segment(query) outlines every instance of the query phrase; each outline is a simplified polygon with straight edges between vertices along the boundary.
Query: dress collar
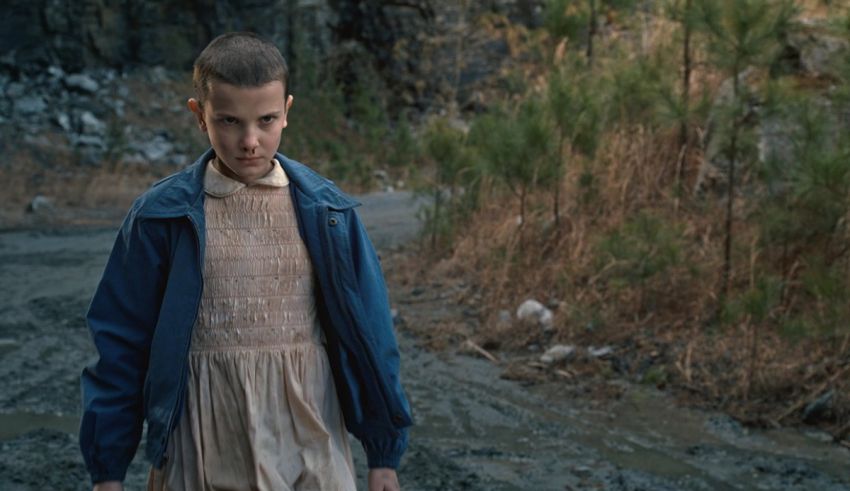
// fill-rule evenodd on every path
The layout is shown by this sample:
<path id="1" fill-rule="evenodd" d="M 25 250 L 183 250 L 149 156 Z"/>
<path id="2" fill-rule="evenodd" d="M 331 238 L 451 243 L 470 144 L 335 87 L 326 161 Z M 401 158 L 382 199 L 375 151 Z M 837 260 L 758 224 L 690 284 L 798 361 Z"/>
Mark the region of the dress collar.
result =
<path id="1" fill-rule="evenodd" d="M 214 197 L 220 198 L 228 196 L 247 186 L 246 184 L 224 175 L 213 165 L 213 161 L 209 160 L 206 166 L 204 178 L 204 191 L 208 194 Z M 253 182 L 250 186 L 260 185 L 274 187 L 284 187 L 288 185 L 289 181 L 288 177 L 277 159 L 272 159 L 273 167 L 267 174 Z"/>

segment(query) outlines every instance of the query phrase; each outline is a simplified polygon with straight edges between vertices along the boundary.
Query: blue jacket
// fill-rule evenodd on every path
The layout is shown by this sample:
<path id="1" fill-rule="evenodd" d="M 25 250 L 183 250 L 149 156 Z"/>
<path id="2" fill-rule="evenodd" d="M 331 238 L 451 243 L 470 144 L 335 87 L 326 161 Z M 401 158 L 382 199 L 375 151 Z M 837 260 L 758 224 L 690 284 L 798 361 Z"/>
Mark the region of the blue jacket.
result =
<path id="1" fill-rule="evenodd" d="M 147 457 L 157 469 L 165 463 L 168 438 L 176 423 L 186 389 L 188 350 L 202 292 L 205 234 L 203 177 L 205 164 L 214 156 L 210 149 L 192 165 L 156 184 L 134 202 L 120 229 L 101 280 L 86 317 L 100 359 L 84 369 L 81 377 L 83 408 L 80 432 L 80 448 L 93 481 L 122 480 L 140 442 L 144 419 L 148 424 L 146 448 Z M 358 204 L 325 179 L 298 162 L 276 154 L 291 182 L 289 186 L 298 216 L 300 233 L 307 247 L 317 278 L 317 310 L 327 341 L 326 346 L 346 426 L 363 444 L 370 467 L 397 467 L 407 444 L 407 427 L 412 424 L 409 406 L 399 381 L 399 354 L 393 330 L 386 289 L 378 258 L 354 209 Z"/>

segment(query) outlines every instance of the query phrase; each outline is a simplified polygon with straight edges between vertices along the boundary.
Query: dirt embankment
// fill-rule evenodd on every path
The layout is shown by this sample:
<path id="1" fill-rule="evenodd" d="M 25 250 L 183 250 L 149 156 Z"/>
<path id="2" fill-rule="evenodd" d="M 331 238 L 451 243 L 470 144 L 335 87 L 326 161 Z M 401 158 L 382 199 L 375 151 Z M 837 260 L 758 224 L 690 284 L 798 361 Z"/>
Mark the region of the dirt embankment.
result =
<path id="1" fill-rule="evenodd" d="M 677 408 L 665 394 L 616 379 L 604 383 L 621 397 L 604 403 L 582 394 L 591 387 L 580 380 L 526 385 L 500 377 L 508 361 L 493 362 L 456 352 L 452 346 L 434 353 L 421 347 L 447 323 L 477 323 L 476 317 L 448 299 L 458 284 L 448 278 L 440 283 L 424 283 L 392 273 L 411 259 L 395 247 L 417 231 L 413 204 L 405 194 L 364 196 L 362 213 L 376 243 L 381 247 L 397 318 L 403 361 L 403 379 L 412 403 L 416 423 L 400 473 L 404 490 L 568 490 L 591 489 L 622 490 L 850 490 L 850 453 L 820 433 L 786 429 L 766 432 L 747 430 L 724 415 Z M 82 316 L 101 272 L 114 237 L 113 228 L 48 231 L 19 231 L 0 234 L 0 294 L 4 300 L 0 313 L 0 490 L 81 490 L 89 488 L 76 441 L 75 429 L 80 409 L 78 379 L 81 368 L 95 356 Z M 143 489 L 147 467 L 140 451 L 128 474 L 127 489 Z M 355 462 L 362 475 L 366 463 L 359 452 Z"/>

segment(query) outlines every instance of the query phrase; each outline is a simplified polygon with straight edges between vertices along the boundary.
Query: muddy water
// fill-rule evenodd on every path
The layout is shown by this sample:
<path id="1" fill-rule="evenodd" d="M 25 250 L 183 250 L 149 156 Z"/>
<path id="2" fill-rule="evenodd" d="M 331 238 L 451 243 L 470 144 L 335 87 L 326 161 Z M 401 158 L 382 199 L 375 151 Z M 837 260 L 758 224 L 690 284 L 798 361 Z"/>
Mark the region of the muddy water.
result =
<path id="1" fill-rule="evenodd" d="M 748 431 L 722 415 L 676 408 L 664 394 L 623 383 L 626 396 L 618 402 L 600 409 L 568 394 L 563 385 L 525 386 L 499 378 L 500 368 L 486 361 L 450 353 L 429 353 L 417 347 L 417 341 L 402 330 L 403 375 L 417 422 L 400 473 L 404 490 L 582 490 L 850 490 L 850 452 L 817 433 L 787 429 L 778 431 Z M 76 230 L 0 233 L 0 390 L 0 490 L 82 490 L 88 487 L 74 432 L 79 412 L 78 372 L 95 356 L 82 317 L 115 235 L 114 230 Z M 364 196 L 363 215 L 376 243 L 385 250 L 410 239 L 417 229 L 409 196 L 399 194 Z M 437 295 L 429 302 L 394 294 L 394 305 L 403 319 L 414 320 L 423 308 L 431 314 L 443 310 Z M 139 454 L 128 475 L 127 489 L 142 489 L 147 466 Z M 363 455 L 356 453 L 358 469 L 364 469 Z"/>

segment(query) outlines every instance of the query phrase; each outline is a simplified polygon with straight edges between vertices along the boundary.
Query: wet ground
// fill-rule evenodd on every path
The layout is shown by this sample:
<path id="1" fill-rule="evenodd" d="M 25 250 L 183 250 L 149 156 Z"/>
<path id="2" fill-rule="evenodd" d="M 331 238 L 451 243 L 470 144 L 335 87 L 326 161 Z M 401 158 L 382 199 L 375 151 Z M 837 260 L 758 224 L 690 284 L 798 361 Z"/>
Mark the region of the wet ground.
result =
<path id="1" fill-rule="evenodd" d="M 439 289 L 389 286 L 401 320 L 399 337 L 403 355 L 403 379 L 413 405 L 416 422 L 400 473 L 404 490 L 850 490 L 850 452 L 819 432 L 790 429 L 767 431 L 746 430 L 725 415 L 678 408 L 662 392 L 615 381 L 624 397 L 602 406 L 578 398 L 563 383 L 527 386 L 500 378 L 501 368 L 485 360 L 449 352 L 433 353 L 420 349 L 416 338 L 406 332 L 404 323 L 427 322 L 456 315 L 454 307 L 446 304 Z M 82 318 L 114 238 L 114 229 L 76 229 L 72 230 L 0 232 L 0 391 L 0 490 L 85 490 L 89 485 L 75 441 L 79 408 L 78 373 L 95 356 Z M 364 196 L 362 213 L 374 240 L 385 253 L 415 235 L 414 207 L 406 194 Z M 128 474 L 127 489 L 143 489 L 147 466 L 140 453 Z M 365 469 L 363 455 L 357 453 L 357 469 Z"/>

